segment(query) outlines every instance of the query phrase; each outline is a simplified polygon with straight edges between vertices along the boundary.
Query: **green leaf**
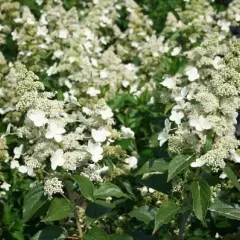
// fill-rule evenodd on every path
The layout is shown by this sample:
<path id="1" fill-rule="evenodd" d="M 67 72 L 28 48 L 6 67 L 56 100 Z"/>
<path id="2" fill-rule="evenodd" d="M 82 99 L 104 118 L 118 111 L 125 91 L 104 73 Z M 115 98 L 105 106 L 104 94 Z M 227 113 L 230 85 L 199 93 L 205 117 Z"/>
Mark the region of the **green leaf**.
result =
<path id="1" fill-rule="evenodd" d="M 168 180 L 166 181 L 170 181 L 172 179 L 180 173 L 186 168 L 189 166 L 192 161 L 192 156 L 186 155 L 177 155 L 177 156 L 173 158 L 169 164 L 168 171 Z"/>
<path id="2" fill-rule="evenodd" d="M 104 199 L 108 197 L 118 197 L 116 198 L 124 197 L 129 198 L 129 196 L 122 192 L 122 190 L 117 186 L 111 183 L 108 182 L 101 184 L 100 188 L 95 190 L 94 193 L 94 197 L 97 198 Z"/>
<path id="3" fill-rule="evenodd" d="M 131 197 L 131 198 L 136 200 L 136 198 L 132 190 L 132 187 L 129 181 L 127 180 L 123 182 L 122 183 L 128 193 Z"/>
<path id="4" fill-rule="evenodd" d="M 56 226 L 48 226 L 34 235 L 31 239 L 32 240 L 63 240 L 67 238 L 67 233 L 63 228 Z"/>
<path id="5" fill-rule="evenodd" d="M 153 215 L 149 212 L 149 208 L 146 206 L 142 206 L 138 208 L 133 210 L 128 214 L 130 217 L 134 217 L 138 219 L 140 221 L 145 222 L 143 223 L 147 224 L 154 219 Z"/>
<path id="6" fill-rule="evenodd" d="M 172 109 L 175 104 L 176 103 L 167 103 L 167 104 L 164 111 L 164 116 L 166 116 L 168 112 Z"/>
<path id="7" fill-rule="evenodd" d="M 31 219 L 34 214 L 40 209 L 47 200 L 47 198 L 48 197 L 44 196 L 44 187 L 41 185 L 37 185 L 31 189 L 27 194 L 24 199 L 23 208 L 23 221 L 26 222 Z"/>
<path id="8" fill-rule="evenodd" d="M 95 202 L 89 202 L 87 205 L 86 212 L 86 216 L 92 219 L 98 219 L 106 215 L 112 211 L 112 208 L 115 206 L 108 206 L 107 203 L 105 204 L 104 205 L 102 200 L 101 204 L 97 201 Z"/>
<path id="9" fill-rule="evenodd" d="M 180 208 L 176 203 L 172 201 L 168 201 L 168 202 L 163 203 L 160 207 L 155 217 L 155 225 L 153 233 L 154 235 L 158 229 L 164 224 L 166 224 L 173 218 Z"/>
<path id="10" fill-rule="evenodd" d="M 84 236 L 84 240 L 109 240 L 108 236 L 107 235 L 103 229 L 102 228 L 94 227 Z"/>
<path id="11" fill-rule="evenodd" d="M 146 173 L 155 172 L 163 172 L 167 170 L 168 170 L 168 163 L 162 159 L 156 159 L 151 165 L 149 161 L 143 164 L 143 166 L 139 169 L 135 175 L 136 176 Z"/>
<path id="12" fill-rule="evenodd" d="M 204 147 L 204 148 L 203 152 L 206 153 L 212 149 L 213 140 L 212 136 L 207 135 L 206 140 Z"/>
<path id="13" fill-rule="evenodd" d="M 110 235 L 109 236 L 109 240 L 132 240 L 134 239 L 130 236 L 123 234 L 124 235 L 118 234 L 112 234 Z"/>
<path id="14" fill-rule="evenodd" d="M 50 208 L 49 206 L 48 212 L 46 216 L 42 221 L 42 222 L 53 221 L 57 221 L 69 216 L 70 214 L 73 210 L 73 206 L 70 202 L 63 198 L 55 198 L 51 203 Z"/>
<path id="15" fill-rule="evenodd" d="M 240 207 L 238 205 L 234 206 L 230 205 L 224 203 L 219 200 L 216 200 L 209 208 L 209 210 L 219 215 L 225 216 L 226 217 L 230 219 L 240 220 Z"/>
<path id="16" fill-rule="evenodd" d="M 157 134 L 153 134 L 150 139 L 149 142 L 149 147 L 151 148 L 155 148 L 159 146 L 159 140 L 158 139 L 159 133 L 155 133 Z"/>
<path id="17" fill-rule="evenodd" d="M 196 216 L 196 217 L 204 223 L 205 223 L 205 218 L 206 214 L 209 204 L 211 197 L 211 191 L 210 187 L 206 182 L 201 180 L 202 181 L 196 181 L 191 184 L 191 189 L 193 201 L 193 209 Z"/>
<path id="18" fill-rule="evenodd" d="M 91 201 L 94 201 L 93 192 L 94 194 L 94 186 L 93 184 L 87 177 L 79 175 L 76 175 L 71 178 L 76 182 L 77 182 L 78 185 L 81 192 L 85 198 Z"/>
<path id="19" fill-rule="evenodd" d="M 231 168 L 229 167 L 231 166 L 226 166 L 224 170 L 226 174 L 231 181 L 234 186 L 240 191 L 240 183 L 239 183 L 237 178 L 235 174 Z"/>

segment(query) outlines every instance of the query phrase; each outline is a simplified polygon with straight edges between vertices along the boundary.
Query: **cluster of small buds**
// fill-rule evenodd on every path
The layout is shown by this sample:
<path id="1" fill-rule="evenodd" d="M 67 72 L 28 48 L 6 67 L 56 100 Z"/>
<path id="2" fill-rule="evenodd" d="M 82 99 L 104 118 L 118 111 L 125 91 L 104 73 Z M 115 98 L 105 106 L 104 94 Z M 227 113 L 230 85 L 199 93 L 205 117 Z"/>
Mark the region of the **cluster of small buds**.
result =
<path id="1" fill-rule="evenodd" d="M 54 194 L 64 194 L 62 181 L 60 180 L 56 177 L 53 178 L 49 179 L 47 179 L 44 183 L 44 191 L 46 195 L 47 195 L 49 199 L 52 199 Z"/>
<path id="2" fill-rule="evenodd" d="M 213 204 L 215 200 L 218 196 L 222 189 L 222 188 L 221 184 L 218 184 L 214 186 L 211 186 L 211 193 L 212 193 L 211 197 L 211 201 Z"/>

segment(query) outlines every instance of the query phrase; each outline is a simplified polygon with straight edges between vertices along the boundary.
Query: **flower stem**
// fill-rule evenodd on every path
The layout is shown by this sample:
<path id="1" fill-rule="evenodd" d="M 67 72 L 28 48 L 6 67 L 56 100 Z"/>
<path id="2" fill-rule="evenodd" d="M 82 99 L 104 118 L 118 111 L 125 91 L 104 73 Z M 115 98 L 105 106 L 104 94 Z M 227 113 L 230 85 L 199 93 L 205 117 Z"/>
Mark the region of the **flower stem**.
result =
<path id="1" fill-rule="evenodd" d="M 79 220 L 78 214 L 77 207 L 75 204 L 73 196 L 71 191 L 70 186 L 67 182 L 66 184 L 66 187 L 67 193 L 71 202 L 73 203 L 75 207 L 74 212 L 75 220 L 78 231 L 78 238 L 79 240 L 83 240 L 83 233 L 80 221 Z"/>

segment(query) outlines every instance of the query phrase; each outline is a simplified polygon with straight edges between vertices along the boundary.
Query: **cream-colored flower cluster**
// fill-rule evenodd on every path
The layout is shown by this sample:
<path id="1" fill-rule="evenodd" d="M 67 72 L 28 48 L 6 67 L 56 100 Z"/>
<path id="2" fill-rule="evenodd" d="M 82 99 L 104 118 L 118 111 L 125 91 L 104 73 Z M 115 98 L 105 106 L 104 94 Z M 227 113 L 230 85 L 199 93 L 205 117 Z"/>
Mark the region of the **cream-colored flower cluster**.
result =
<path id="1" fill-rule="evenodd" d="M 174 154 L 179 154 L 190 149 L 197 157 L 196 161 L 191 164 L 192 167 L 200 167 L 204 165 L 211 167 L 213 171 L 217 171 L 225 167 L 225 160 L 234 160 L 235 149 L 239 146 L 240 142 L 235 138 L 236 120 L 240 104 L 239 97 L 240 92 L 239 81 L 239 59 L 240 47 L 239 43 L 231 44 L 227 51 L 223 51 L 222 45 L 219 42 L 218 36 L 213 36 L 203 42 L 201 46 L 187 52 L 188 62 L 183 74 L 178 76 L 165 78 L 162 85 L 170 89 L 171 97 L 175 104 L 171 111 L 169 119 L 177 125 L 177 130 L 173 134 L 169 128 L 165 136 L 162 132 L 159 136 L 160 144 L 169 139 L 169 151 Z M 204 153 L 204 147 L 210 139 L 212 139 L 212 147 L 208 152 Z"/>
<path id="2" fill-rule="evenodd" d="M 230 29 L 231 22 L 224 16 L 223 16 L 212 6 L 208 0 L 192 0 L 185 3 L 185 10 L 177 9 L 174 13 L 170 12 L 168 15 L 166 25 L 162 33 L 166 38 L 170 47 L 185 48 L 190 49 L 195 46 L 206 38 L 211 36 L 214 32 L 218 34 L 219 40 L 223 40 L 227 38 L 231 38 Z M 179 51 L 173 51 L 172 53 L 173 57 Z M 185 46 L 179 46 L 179 40 L 183 45 Z M 231 8 L 231 6 L 228 7 Z"/>
<path id="3" fill-rule="evenodd" d="M 127 33 L 121 31 L 117 25 L 116 22 L 120 16 L 118 12 L 122 8 L 127 6 L 130 13 L 136 4 L 132 1 L 125 2 L 116 0 L 116 1 L 101 0 L 95 2 L 82 12 L 83 17 L 79 20 L 79 14 L 76 8 L 65 10 L 61 2 L 54 5 L 49 3 L 44 6 L 38 21 L 27 7 L 23 7 L 22 13 L 20 18 L 18 18 L 17 25 L 12 33 L 12 37 L 17 43 L 19 51 L 18 59 L 27 66 L 29 70 L 47 75 L 46 77 L 54 79 L 60 86 L 64 86 L 69 90 L 65 92 L 64 96 L 67 101 L 72 98 L 80 98 L 84 94 L 90 97 L 94 97 L 100 94 L 101 86 L 109 86 L 108 95 L 112 95 L 120 86 L 127 86 L 137 79 L 136 73 L 138 68 L 132 64 L 127 64 L 123 63 L 123 59 L 116 53 L 119 45 L 111 43 L 112 39 L 124 39 L 124 43 L 133 40 L 124 38 Z M 137 37 L 142 39 L 142 36 Z"/>
<path id="4" fill-rule="evenodd" d="M 34 12 L 27 5 L 21 6 L 18 2 L 10 1 L 0 2 L 4 14 L 1 15 L 0 36 L 3 45 L 6 37 L 10 38 L 17 49 L 17 55 L 11 58 L 5 57 L 4 52 L 0 52 L 0 96 L 0 113 L 3 117 L 5 123 L 9 123 L 10 129 L 6 135 L 16 135 L 25 142 L 14 148 L 13 155 L 9 164 L 10 168 L 38 179 L 46 181 L 45 190 L 50 199 L 53 193 L 61 193 L 61 177 L 57 176 L 60 172 L 68 175 L 74 171 L 86 176 L 93 181 L 103 182 L 102 174 L 109 174 L 105 159 L 109 158 L 118 159 L 115 169 L 109 178 L 124 174 L 130 169 L 137 167 L 137 158 L 126 155 L 125 151 L 114 143 L 117 138 L 134 138 L 134 132 L 122 125 L 121 133 L 114 130 L 113 112 L 105 102 L 118 91 L 128 91 L 138 97 L 146 87 L 139 88 L 139 83 L 144 77 L 138 75 L 140 67 L 128 60 L 135 56 L 141 57 L 142 45 L 148 42 L 152 33 L 152 22 L 141 11 L 140 7 L 132 0 L 125 1 L 117 0 L 81 1 L 81 8 L 74 7 L 66 11 L 62 1 L 48 0 L 35 2 L 39 7 L 39 13 Z M 126 29 L 122 29 L 118 24 L 118 20 L 122 18 L 121 13 L 127 10 L 127 19 L 129 23 Z M 56 89 L 56 92 L 49 92 L 49 89 Z"/>
<path id="5" fill-rule="evenodd" d="M 104 159 L 106 155 L 104 150 L 105 146 L 111 146 L 120 135 L 117 131 L 112 128 L 114 123 L 112 118 L 113 114 L 112 110 L 107 106 L 104 99 L 99 99 L 93 104 L 89 103 L 82 106 L 78 103 L 68 103 L 54 99 L 55 93 L 45 92 L 43 84 L 39 81 L 37 76 L 32 72 L 27 70 L 21 63 L 17 62 L 13 67 L 17 77 L 18 87 L 17 85 L 18 101 L 15 109 L 20 112 L 24 118 L 24 125 L 21 127 L 14 127 L 12 133 L 17 134 L 20 138 L 25 139 L 24 144 L 14 149 L 15 154 L 10 163 L 12 169 L 18 169 L 19 172 L 38 178 L 39 174 L 45 176 L 46 180 L 45 186 L 47 193 L 51 199 L 51 193 L 62 192 L 59 189 L 61 186 L 57 177 L 59 172 L 67 174 L 76 171 L 90 178 L 91 180 L 101 182 L 103 173 L 107 172 L 108 168 Z M 119 155 L 119 151 L 116 151 L 115 158 L 123 157 L 126 155 L 124 151 Z M 127 169 L 127 165 L 122 159 L 122 168 Z M 112 153 L 114 156 L 114 147 Z"/>

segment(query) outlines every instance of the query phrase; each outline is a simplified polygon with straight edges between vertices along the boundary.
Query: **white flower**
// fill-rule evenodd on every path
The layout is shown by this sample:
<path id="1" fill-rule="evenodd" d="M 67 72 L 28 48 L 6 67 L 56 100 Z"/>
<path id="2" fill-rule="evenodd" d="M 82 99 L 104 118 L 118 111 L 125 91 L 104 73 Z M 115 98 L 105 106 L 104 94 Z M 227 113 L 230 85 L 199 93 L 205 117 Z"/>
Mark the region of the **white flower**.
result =
<path id="1" fill-rule="evenodd" d="M 87 42 L 83 43 L 84 48 L 85 48 L 88 53 L 91 53 L 91 49 L 93 46 L 93 44 L 89 41 L 85 41 Z"/>
<path id="2" fill-rule="evenodd" d="M 16 160 L 12 160 L 10 164 L 10 168 L 13 169 L 21 167 L 20 166 L 19 162 Z"/>
<path id="3" fill-rule="evenodd" d="M 57 149 L 53 155 L 52 155 L 50 160 L 51 162 L 51 166 L 52 170 L 54 170 L 59 166 L 63 166 L 65 161 L 64 157 L 63 156 L 63 149 Z"/>
<path id="4" fill-rule="evenodd" d="M 28 167 L 24 165 L 22 165 L 18 168 L 19 172 L 23 173 L 27 173 L 28 171 Z"/>
<path id="5" fill-rule="evenodd" d="M 171 126 L 171 121 L 170 123 L 169 119 L 165 119 L 165 126 L 162 132 L 160 132 L 158 136 L 158 140 L 161 142 L 159 143 L 160 147 L 167 141 L 169 137 L 169 133 Z"/>
<path id="6" fill-rule="evenodd" d="M 136 157 L 132 156 L 132 157 L 127 158 L 123 161 L 126 163 L 127 163 L 129 168 L 133 168 L 133 169 L 137 168 L 138 159 Z"/>
<path id="7" fill-rule="evenodd" d="M 61 29 L 59 32 L 59 38 L 66 39 L 67 38 L 69 33 L 67 29 Z"/>
<path id="8" fill-rule="evenodd" d="M 176 102 L 180 102 L 184 100 L 187 95 L 189 91 L 188 92 L 188 87 L 186 86 L 183 88 L 182 89 L 179 95 L 175 95 L 174 98 L 174 99 Z"/>
<path id="9" fill-rule="evenodd" d="M 148 192 L 148 188 L 145 186 L 139 189 L 141 193 L 142 196 L 145 196 Z"/>
<path id="10" fill-rule="evenodd" d="M 188 80 L 190 81 L 194 81 L 198 79 L 200 76 L 198 72 L 198 69 L 196 67 L 188 66 L 187 66 L 185 70 L 185 74 L 188 76 Z"/>
<path id="11" fill-rule="evenodd" d="M 93 97 L 98 95 L 99 93 L 100 95 L 100 90 L 96 89 L 93 87 L 89 87 L 87 91 L 87 94 Z"/>
<path id="12" fill-rule="evenodd" d="M 212 62 L 213 65 L 216 70 L 220 69 L 220 68 L 223 66 L 218 63 L 221 62 L 221 58 L 222 57 L 216 56 Z"/>
<path id="13" fill-rule="evenodd" d="M 28 17 L 26 23 L 29 25 L 35 25 L 35 19 L 29 17 L 29 19 Z"/>
<path id="14" fill-rule="evenodd" d="M 167 53 L 169 51 L 170 47 L 168 45 L 164 45 L 159 47 L 159 51 L 162 53 Z"/>
<path id="15" fill-rule="evenodd" d="M 91 115 L 92 113 L 92 112 L 89 108 L 85 107 L 83 107 L 82 110 L 82 112 L 86 114 L 87 115 Z"/>
<path id="16" fill-rule="evenodd" d="M 169 118 L 170 120 L 175 122 L 177 125 L 181 124 L 181 120 L 184 116 L 184 114 L 182 110 L 178 108 L 178 105 L 177 105 L 172 109 L 171 114 Z"/>
<path id="17" fill-rule="evenodd" d="M 94 34 L 90 29 L 86 28 L 87 29 L 83 29 L 85 30 L 83 31 L 85 36 L 87 40 L 93 40 L 94 38 Z"/>
<path id="18" fill-rule="evenodd" d="M 125 88 L 127 88 L 129 85 L 130 84 L 129 81 L 125 80 L 122 81 L 122 86 Z"/>
<path id="19" fill-rule="evenodd" d="M 19 18 L 15 18 L 14 21 L 16 23 L 22 23 L 23 21 L 23 19 L 18 17 Z M 0 28 L 0 30 L 1 30 L 1 29 Z"/>
<path id="20" fill-rule="evenodd" d="M 40 110 L 31 110 L 27 115 L 30 120 L 33 121 L 34 125 L 38 127 L 44 126 L 48 121 L 48 119 L 47 119 L 44 111 Z"/>
<path id="21" fill-rule="evenodd" d="M 124 137 L 127 138 L 134 138 L 135 133 L 129 128 L 128 128 L 124 126 L 122 126 L 121 129 L 121 131 Z"/>
<path id="22" fill-rule="evenodd" d="M 53 75 L 57 73 L 57 63 L 53 63 L 55 64 L 51 66 L 46 72 L 48 76 L 49 76 Z"/>
<path id="23" fill-rule="evenodd" d="M 234 151 L 236 150 L 232 150 L 231 152 L 233 160 L 235 161 L 233 162 L 240 163 L 240 155 L 238 150 Z"/>
<path id="24" fill-rule="evenodd" d="M 105 70 L 101 70 L 103 71 L 100 71 L 100 78 L 103 79 L 107 78 L 109 76 L 109 72 Z"/>
<path id="25" fill-rule="evenodd" d="M 47 36 L 48 30 L 46 27 L 47 26 L 38 26 L 36 35 L 38 36 L 42 36 L 43 37 Z"/>
<path id="26" fill-rule="evenodd" d="M 61 142 L 62 140 L 62 133 L 63 135 L 66 131 L 63 127 L 59 126 L 54 122 L 50 122 L 48 125 L 48 128 L 46 133 L 45 136 L 48 139 L 52 139 L 53 137 L 56 141 L 57 142 Z"/>
<path id="27" fill-rule="evenodd" d="M 14 153 L 14 159 L 19 159 L 22 154 L 23 149 L 23 145 L 22 143 L 19 147 L 15 147 L 13 151 Z"/>
<path id="28" fill-rule="evenodd" d="M 226 179 L 227 177 L 227 175 L 223 172 L 222 172 L 219 177 L 221 179 Z"/>
<path id="29" fill-rule="evenodd" d="M 149 102 L 147 102 L 147 105 L 151 105 L 155 103 L 155 98 L 153 96 L 151 97 Z"/>
<path id="30" fill-rule="evenodd" d="M 131 46 L 137 48 L 139 47 L 139 43 L 135 42 L 133 42 L 132 41 Z"/>
<path id="31" fill-rule="evenodd" d="M 65 92 L 63 93 L 64 101 L 64 102 L 68 102 L 78 105 L 78 102 L 76 97 L 71 94 L 68 93 L 70 92 Z"/>
<path id="32" fill-rule="evenodd" d="M 156 190 L 152 188 L 150 188 L 148 189 L 149 193 L 154 193 Z"/>
<path id="33" fill-rule="evenodd" d="M 106 141 L 107 137 L 108 137 L 112 134 L 103 127 L 100 127 L 98 130 L 94 129 L 92 129 L 91 134 L 93 138 L 95 141 L 96 142 L 102 142 Z"/>
<path id="34" fill-rule="evenodd" d="M 164 128 L 163 131 L 159 133 L 158 137 L 159 143 L 160 148 L 167 140 L 168 142 L 169 135 Z"/>
<path id="35" fill-rule="evenodd" d="M 42 5 L 43 1 L 44 0 L 35 0 L 36 2 L 39 6 Z"/>
<path id="36" fill-rule="evenodd" d="M 201 131 L 211 129 L 211 125 L 210 121 L 206 118 L 205 119 L 202 115 L 200 116 L 198 117 L 200 118 L 194 118 L 189 121 L 189 123 L 191 127 L 195 127 L 197 131 Z"/>
<path id="37" fill-rule="evenodd" d="M 130 64 L 125 65 L 126 69 L 129 71 L 133 72 L 137 70 L 137 68 L 134 64 L 128 63 Z"/>
<path id="38" fill-rule="evenodd" d="M 165 77 L 164 82 L 163 80 L 160 84 L 168 88 L 168 89 L 172 89 L 175 88 L 176 84 L 176 77 Z"/>
<path id="39" fill-rule="evenodd" d="M 100 143 L 94 143 L 90 140 L 89 139 L 88 144 L 87 150 L 91 155 L 91 160 L 96 163 L 103 158 L 102 154 L 103 152 L 103 148 L 102 148 Z"/>
<path id="40" fill-rule="evenodd" d="M 240 20 L 240 14 L 238 13 L 236 13 L 235 15 L 235 19 L 238 23 Z"/>
<path id="41" fill-rule="evenodd" d="M 228 32 L 230 27 L 231 23 L 227 21 L 223 21 L 219 20 L 217 23 L 219 27 L 220 26 L 222 31 L 224 31 Z"/>
<path id="42" fill-rule="evenodd" d="M 172 52 L 171 55 L 172 56 L 176 56 L 180 54 L 178 53 L 180 53 L 182 49 L 181 46 L 179 47 L 175 47 Z"/>
<path id="43" fill-rule="evenodd" d="M 196 159 L 196 161 L 191 163 L 190 166 L 194 168 L 203 166 L 206 162 L 199 160 L 201 159 Z"/>
<path id="44" fill-rule="evenodd" d="M 103 110 L 99 110 L 101 111 L 99 112 L 103 120 L 106 120 L 112 117 L 113 117 L 113 113 L 111 108 L 107 108 Z"/>
<path id="45" fill-rule="evenodd" d="M 91 58 L 91 62 L 93 66 L 98 67 L 98 63 L 96 59 L 95 58 Z"/>
<path id="46" fill-rule="evenodd" d="M 64 54 L 64 52 L 60 50 L 55 50 L 57 51 L 54 51 L 53 55 L 55 60 L 55 58 L 59 58 L 63 56 Z"/>
<path id="47" fill-rule="evenodd" d="M 95 171 L 95 173 L 100 174 L 102 174 L 108 171 L 109 169 L 109 167 L 107 166 L 105 166 Z"/>
<path id="48" fill-rule="evenodd" d="M 17 31 L 15 30 L 11 33 L 12 36 L 12 38 L 15 42 L 15 40 L 19 39 L 19 35 Z"/>
<path id="49" fill-rule="evenodd" d="M 197 41 L 197 36 L 192 36 L 190 37 L 189 38 L 190 42 L 192 43 L 196 43 Z"/>
<path id="50" fill-rule="evenodd" d="M 10 191 L 9 190 L 11 186 L 11 185 L 6 182 L 3 182 L 0 187 L 6 191 Z"/>

